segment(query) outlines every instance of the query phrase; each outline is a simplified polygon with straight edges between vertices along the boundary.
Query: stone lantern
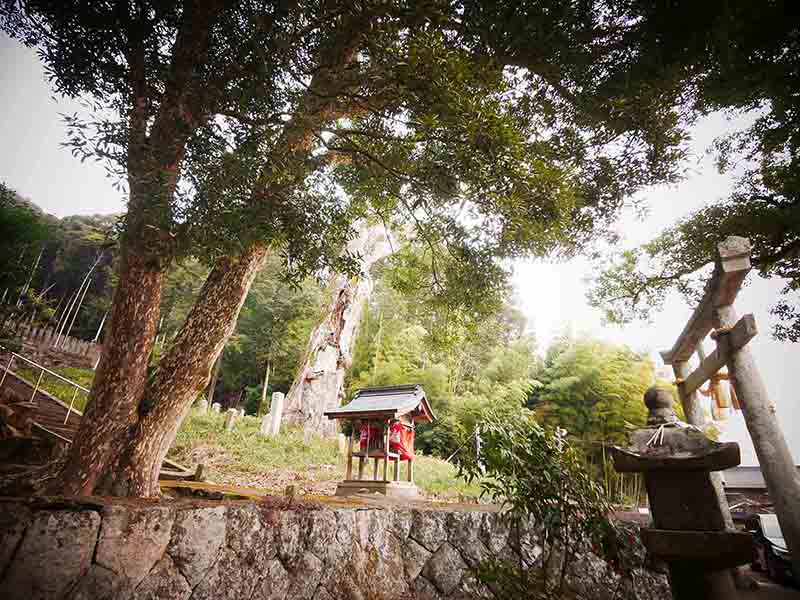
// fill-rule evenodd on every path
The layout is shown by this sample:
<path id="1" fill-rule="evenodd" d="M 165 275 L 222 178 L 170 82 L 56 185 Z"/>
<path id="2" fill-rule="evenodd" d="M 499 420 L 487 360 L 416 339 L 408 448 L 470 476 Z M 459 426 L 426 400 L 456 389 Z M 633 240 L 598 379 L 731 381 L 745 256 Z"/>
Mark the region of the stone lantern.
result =
<path id="1" fill-rule="evenodd" d="M 649 411 L 647 426 L 633 432 L 629 447 L 612 449 L 617 472 L 637 472 L 643 474 L 648 495 L 652 517 L 652 527 L 641 529 L 642 540 L 648 551 L 668 564 L 670 584 L 674 600 L 706 598 L 711 600 L 737 598 L 730 568 L 749 562 L 752 552 L 752 540 L 749 534 L 726 529 L 725 520 L 710 473 L 740 464 L 740 451 L 737 443 L 719 443 L 710 439 L 698 429 L 679 421 L 672 408 L 672 393 L 666 389 L 652 387 L 645 392 L 644 401 Z"/>

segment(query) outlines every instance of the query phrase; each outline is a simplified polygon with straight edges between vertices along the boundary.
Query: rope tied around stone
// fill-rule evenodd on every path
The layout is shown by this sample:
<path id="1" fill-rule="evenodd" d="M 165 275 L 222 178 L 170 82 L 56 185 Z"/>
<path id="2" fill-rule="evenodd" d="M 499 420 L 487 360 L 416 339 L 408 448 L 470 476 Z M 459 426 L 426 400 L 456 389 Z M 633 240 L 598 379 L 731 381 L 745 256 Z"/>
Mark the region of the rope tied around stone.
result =
<path id="1" fill-rule="evenodd" d="M 665 428 L 665 424 L 661 424 L 658 428 L 648 441 L 645 446 L 659 446 L 663 444 L 664 432 Z"/>

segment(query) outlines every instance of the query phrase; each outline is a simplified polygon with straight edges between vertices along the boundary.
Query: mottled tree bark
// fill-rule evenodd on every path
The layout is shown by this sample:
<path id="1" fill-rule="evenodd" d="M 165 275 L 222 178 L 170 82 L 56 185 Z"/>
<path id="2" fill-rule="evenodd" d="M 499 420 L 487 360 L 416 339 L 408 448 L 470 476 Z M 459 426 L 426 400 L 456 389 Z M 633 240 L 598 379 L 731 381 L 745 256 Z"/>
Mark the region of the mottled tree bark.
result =
<path id="1" fill-rule="evenodd" d="M 361 235 L 349 245 L 349 252 L 362 255 L 361 276 L 349 277 L 338 274 L 331 281 L 332 298 L 322 321 L 312 332 L 303 361 L 287 396 L 287 404 L 284 414 L 285 422 L 302 425 L 307 433 L 330 438 L 336 434 L 336 424 L 323 416 L 325 411 L 340 405 L 344 395 L 344 382 L 347 371 L 352 364 L 352 353 L 364 305 L 368 300 L 372 290 L 372 283 L 369 273 L 371 266 L 392 253 L 392 245 L 382 224 L 363 228 Z"/>
<path id="2" fill-rule="evenodd" d="M 188 139 L 200 122 L 209 98 L 207 90 L 195 88 L 196 69 L 206 61 L 212 28 L 225 5 L 225 0 L 210 0 L 187 6 L 174 42 L 167 80 L 157 112 L 152 114 L 149 99 L 152 93 L 146 78 L 146 48 L 135 25 L 131 31 L 127 56 L 131 91 L 127 146 L 127 174 L 130 193 L 118 283 L 115 290 L 110 326 L 80 428 L 71 446 L 57 491 L 69 495 L 85 495 L 97 493 L 101 480 L 106 480 L 137 420 L 145 389 L 148 363 L 156 332 L 164 276 L 174 256 L 174 241 L 172 233 L 172 204 Z"/>
<path id="3" fill-rule="evenodd" d="M 61 478 L 63 485 L 59 492 L 68 495 L 91 495 L 118 447 L 119 441 L 127 435 L 127 431 L 135 422 L 146 379 L 148 362 L 157 326 L 164 271 L 149 268 L 139 256 L 128 254 L 124 259 L 114 297 L 111 321 L 87 406 L 79 429 L 70 447 L 70 452 Z"/>
<path id="4" fill-rule="evenodd" d="M 158 477 L 161 465 L 176 436 L 179 426 L 197 396 L 208 384 L 214 364 L 234 330 L 240 310 L 255 276 L 266 260 L 268 253 L 267 245 L 254 245 L 238 257 L 220 259 L 212 270 L 184 324 L 160 362 L 147 386 L 140 411 L 140 418 L 132 431 L 126 447 L 111 477 L 105 483 L 104 490 L 117 495 L 152 497 L 159 495 Z"/>
<path id="5" fill-rule="evenodd" d="M 108 338 L 87 411 L 67 465 L 63 490 L 71 494 L 109 493 L 136 496 L 158 496 L 158 475 L 161 464 L 192 401 L 209 380 L 211 367 L 234 329 L 238 314 L 253 278 L 267 256 L 267 245 L 254 245 L 238 257 L 220 260 L 207 280 L 191 313 L 151 378 L 147 380 L 147 363 L 156 329 L 163 276 L 172 259 L 174 237 L 169 229 L 172 201 L 187 140 L 207 112 L 208 90 L 193 89 L 192 72 L 204 63 L 211 27 L 227 0 L 209 0 L 186 11 L 175 44 L 170 74 L 159 110 L 148 136 L 147 89 L 143 75 L 144 47 L 133 47 L 130 54 L 134 98 L 130 121 L 128 175 L 131 191 L 125 247 L 131 264 L 124 259 Z M 361 103 L 341 100 L 339 94 L 355 85 L 341 73 L 355 57 L 359 34 L 367 30 L 368 18 L 359 18 L 334 36 L 326 60 L 312 79 L 300 109 L 283 134 L 286 159 L 304 165 L 319 127 L 349 114 Z M 282 196 L 287 186 L 303 184 L 305 173 L 294 182 L 259 186 L 252 193 L 255 202 Z"/>

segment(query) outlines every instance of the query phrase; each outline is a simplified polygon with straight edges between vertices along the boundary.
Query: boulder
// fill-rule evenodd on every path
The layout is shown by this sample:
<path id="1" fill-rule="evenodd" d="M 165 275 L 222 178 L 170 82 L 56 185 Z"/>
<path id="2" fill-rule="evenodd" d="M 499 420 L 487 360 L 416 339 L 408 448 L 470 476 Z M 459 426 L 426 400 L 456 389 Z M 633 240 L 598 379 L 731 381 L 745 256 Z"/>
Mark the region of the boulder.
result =
<path id="1" fill-rule="evenodd" d="M 128 579 L 104 567 L 93 564 L 87 573 L 82 577 L 70 596 L 70 600 L 129 600 L 133 594 L 133 590 Z"/>
<path id="2" fill-rule="evenodd" d="M 408 581 L 414 581 L 419 575 L 428 559 L 433 554 L 420 544 L 411 539 L 409 539 L 403 548 L 404 566 L 404 570 Z"/>
<path id="3" fill-rule="evenodd" d="M 11 561 L 30 520 L 31 515 L 31 511 L 23 505 L 15 503 L 2 503 L 0 506 L 0 573 L 4 572 Z"/>
<path id="4" fill-rule="evenodd" d="M 290 577 L 292 582 L 287 597 L 298 600 L 310 600 L 319 583 L 322 576 L 323 562 L 310 552 L 305 552 L 298 559 L 288 566 Z"/>
<path id="5" fill-rule="evenodd" d="M 287 597 L 287 593 L 291 584 L 290 576 L 280 561 L 276 558 L 268 562 L 263 578 L 259 584 L 256 597 L 260 600 L 283 600 Z"/>
<path id="6" fill-rule="evenodd" d="M 95 559 L 95 563 L 127 578 L 132 587 L 136 587 L 159 560 L 169 544 L 174 517 L 174 509 L 158 506 L 137 508 L 121 505 L 108 507 L 103 510 L 102 523 Z"/>
<path id="7" fill-rule="evenodd" d="M 414 510 L 412 514 L 412 521 L 410 533 L 410 537 L 422 545 L 431 552 L 436 552 L 439 548 L 447 539 L 447 531 L 445 523 L 447 517 L 447 513 L 443 511 L 426 511 Z"/>
<path id="8" fill-rule="evenodd" d="M 491 554 L 481 539 L 480 530 L 483 519 L 483 514 L 476 512 L 452 512 L 447 517 L 448 540 L 459 552 L 469 566 L 475 568 L 483 561 L 489 558 Z"/>
<path id="9" fill-rule="evenodd" d="M 135 600 L 186 600 L 192 595 L 192 591 L 185 579 L 178 570 L 169 555 L 164 555 L 135 591 Z"/>
<path id="10" fill-rule="evenodd" d="M 423 574 L 442 594 L 447 595 L 455 589 L 461 581 L 467 566 L 458 552 L 451 544 L 445 542 L 440 547 L 427 562 L 423 570 Z"/>
<path id="11" fill-rule="evenodd" d="M 96 543 L 100 520 L 98 513 L 93 511 L 47 510 L 34 513 L 17 550 L 0 585 L 0 598 L 7 600 L 55 600 L 61 598 L 89 568 Z"/>
<path id="12" fill-rule="evenodd" d="M 176 566 L 186 579 L 190 587 L 195 587 L 206 574 L 217 558 L 220 548 L 224 544 L 226 537 L 226 506 L 221 506 L 177 511 L 172 536 L 167 551 L 172 558 Z"/>

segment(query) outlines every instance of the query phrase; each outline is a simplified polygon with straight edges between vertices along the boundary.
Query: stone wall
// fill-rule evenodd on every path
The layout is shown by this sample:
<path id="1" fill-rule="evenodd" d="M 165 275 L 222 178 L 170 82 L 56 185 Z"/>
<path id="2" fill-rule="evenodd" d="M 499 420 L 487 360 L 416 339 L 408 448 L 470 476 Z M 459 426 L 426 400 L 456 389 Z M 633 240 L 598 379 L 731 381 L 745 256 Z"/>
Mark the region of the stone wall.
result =
<path id="1" fill-rule="evenodd" d="M 536 557 L 540 550 L 535 539 L 527 533 L 521 544 L 503 526 L 496 511 L 475 509 L 470 511 L 306 505 L 273 508 L 269 503 L 186 500 L 164 503 L 129 501 L 35 499 L 28 501 L 0 498 L 0 597 L 6 600 L 27 599 L 245 599 L 262 600 L 293 599 L 424 599 L 493 597 L 473 576 L 470 569 L 492 553 L 515 559 Z M 665 577 L 640 569 L 623 582 L 598 557 L 588 554 L 579 557 L 568 577 L 579 596 L 598 600 L 616 598 L 643 599 L 670 598 Z"/>

